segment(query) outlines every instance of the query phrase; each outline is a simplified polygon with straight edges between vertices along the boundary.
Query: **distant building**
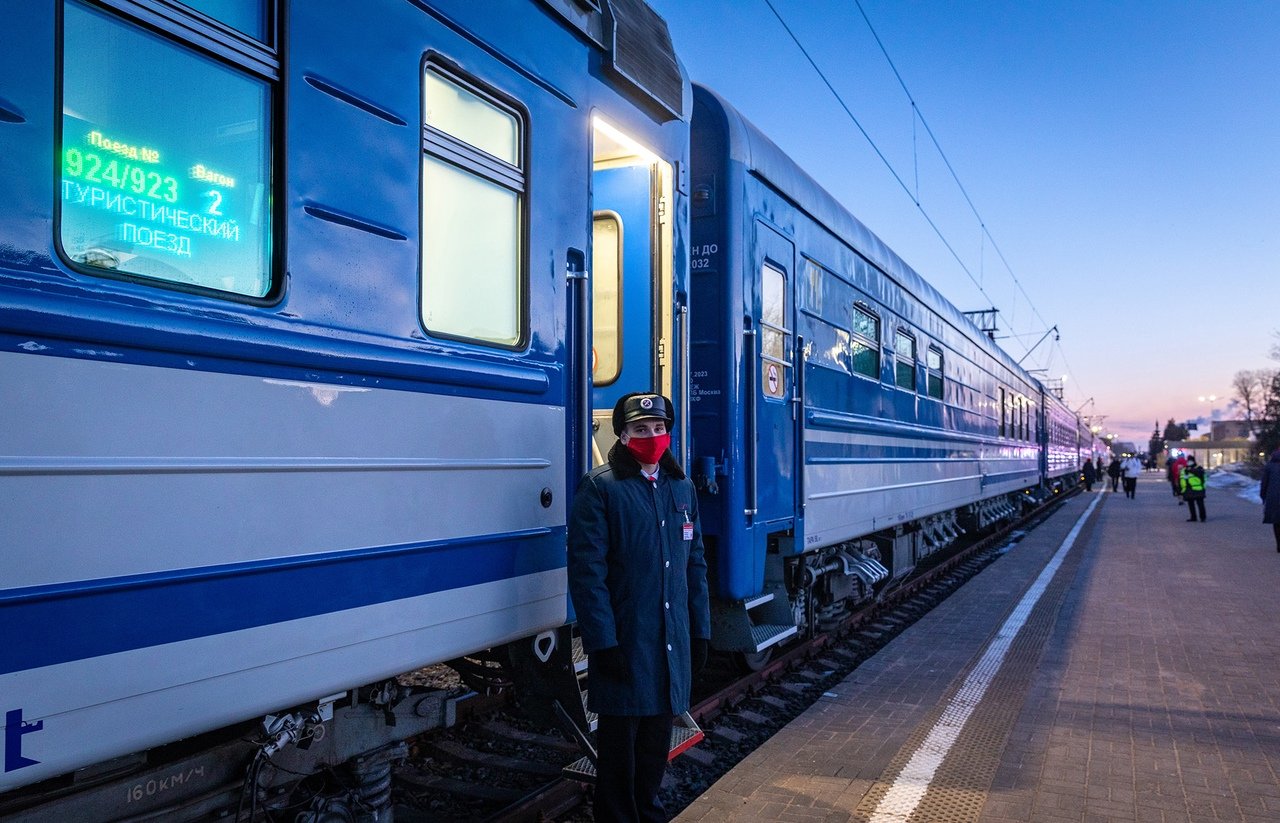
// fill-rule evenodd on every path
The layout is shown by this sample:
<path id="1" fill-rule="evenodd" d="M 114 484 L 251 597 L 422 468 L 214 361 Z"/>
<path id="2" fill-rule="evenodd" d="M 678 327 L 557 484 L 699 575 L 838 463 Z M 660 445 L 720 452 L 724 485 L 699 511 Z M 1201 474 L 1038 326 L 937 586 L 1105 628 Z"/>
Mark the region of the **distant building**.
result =
<path id="1" fill-rule="evenodd" d="M 1250 425 L 1247 421 L 1234 420 L 1230 421 L 1213 421 L 1208 436 L 1184 441 L 1171 441 L 1166 444 L 1166 452 L 1159 458 L 1162 462 L 1173 452 L 1178 451 L 1187 455 L 1194 455 L 1200 464 L 1210 468 L 1256 459 L 1256 444 L 1251 438 Z"/>
<path id="2" fill-rule="evenodd" d="M 1241 420 L 1229 420 L 1225 421 L 1212 421 L 1210 439 L 1214 441 L 1237 439 L 1248 439 L 1254 434 L 1251 430 L 1254 424 Z"/>

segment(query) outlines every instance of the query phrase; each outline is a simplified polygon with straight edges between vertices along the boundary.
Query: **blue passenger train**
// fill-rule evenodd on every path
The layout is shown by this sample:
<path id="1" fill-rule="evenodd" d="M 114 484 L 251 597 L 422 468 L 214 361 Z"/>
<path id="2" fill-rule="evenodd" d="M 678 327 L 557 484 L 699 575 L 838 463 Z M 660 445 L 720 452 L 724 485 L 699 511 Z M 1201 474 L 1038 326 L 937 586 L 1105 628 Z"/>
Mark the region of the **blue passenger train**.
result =
<path id="1" fill-rule="evenodd" d="M 7 423 L 0 431 L 0 521 L 5 524 L 6 573 L 0 580 L 0 709 L 4 714 L 0 815 L 211 813 L 226 806 L 219 789 L 268 756 L 295 772 L 351 763 L 364 788 L 378 785 L 409 734 L 450 720 L 449 703 L 408 702 L 397 674 L 493 648 L 535 666 L 566 652 L 565 511 L 575 483 L 612 445 L 608 414 L 620 394 L 643 387 L 671 396 L 681 411 L 672 446 L 697 479 L 717 599 L 713 645 L 754 664 L 787 637 L 812 631 L 955 538 L 1073 483 L 1088 433 L 1078 419 L 724 101 L 686 78 L 663 21 L 641 0 L 504 0 L 501 11 L 465 0 L 373 0 L 354 21 L 343 3 L 266 0 L 48 0 L 10 12 L 0 48 L 0 378 Z"/>

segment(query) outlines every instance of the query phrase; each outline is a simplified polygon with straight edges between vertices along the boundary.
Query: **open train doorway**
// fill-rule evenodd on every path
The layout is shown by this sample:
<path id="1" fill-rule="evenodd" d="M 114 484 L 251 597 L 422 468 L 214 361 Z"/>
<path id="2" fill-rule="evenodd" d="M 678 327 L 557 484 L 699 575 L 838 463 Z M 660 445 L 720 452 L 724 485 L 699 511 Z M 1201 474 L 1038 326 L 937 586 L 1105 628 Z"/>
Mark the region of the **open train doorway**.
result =
<path id="1" fill-rule="evenodd" d="M 673 316 L 672 166 L 624 132 L 598 116 L 593 119 L 592 211 L 593 215 L 591 278 L 592 292 L 591 372 L 592 376 L 592 466 L 603 465 L 616 438 L 611 426 L 611 412 L 617 400 L 627 392 L 656 390 L 673 399 L 673 366 L 675 362 Z M 673 449 L 678 455 L 686 446 L 673 431 Z"/>

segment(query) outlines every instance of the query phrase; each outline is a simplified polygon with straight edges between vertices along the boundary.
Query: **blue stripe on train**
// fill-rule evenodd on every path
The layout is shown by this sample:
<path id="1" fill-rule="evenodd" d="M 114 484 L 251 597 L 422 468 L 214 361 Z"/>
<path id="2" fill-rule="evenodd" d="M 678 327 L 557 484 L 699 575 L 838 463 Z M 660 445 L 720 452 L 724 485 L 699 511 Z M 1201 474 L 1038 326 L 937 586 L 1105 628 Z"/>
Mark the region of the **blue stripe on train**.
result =
<path id="1" fill-rule="evenodd" d="M 565 529 L 560 527 L 465 539 L 337 552 L 327 554 L 0 591 L 0 675 L 13 672 L 249 628 L 523 576 L 566 566 Z"/>

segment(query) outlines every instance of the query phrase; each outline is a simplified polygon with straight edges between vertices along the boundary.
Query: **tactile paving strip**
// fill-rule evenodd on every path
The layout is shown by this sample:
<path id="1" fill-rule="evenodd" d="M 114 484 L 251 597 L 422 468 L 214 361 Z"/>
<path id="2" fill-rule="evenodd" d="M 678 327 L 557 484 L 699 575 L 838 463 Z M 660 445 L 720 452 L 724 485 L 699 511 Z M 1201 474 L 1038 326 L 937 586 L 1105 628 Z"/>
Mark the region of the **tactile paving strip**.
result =
<path id="1" fill-rule="evenodd" d="M 937 707 L 930 711 L 896 754 L 879 780 L 872 786 L 854 812 L 852 820 L 869 822 L 879 809 L 881 819 L 935 823 L 973 823 L 979 819 L 1009 734 L 1019 715 L 1036 668 L 1070 586 L 1074 580 L 1098 516 L 1096 511 L 1082 528 L 1075 543 L 1019 631 L 979 704 L 972 710 L 958 738 L 912 811 L 878 808 L 901 773 L 936 725 L 947 720 L 945 715 L 974 666 L 964 668 Z"/>

